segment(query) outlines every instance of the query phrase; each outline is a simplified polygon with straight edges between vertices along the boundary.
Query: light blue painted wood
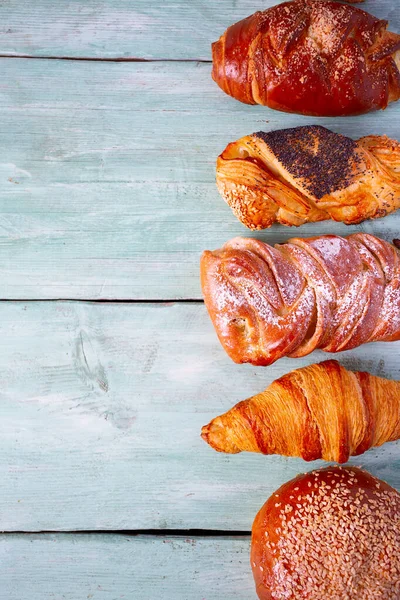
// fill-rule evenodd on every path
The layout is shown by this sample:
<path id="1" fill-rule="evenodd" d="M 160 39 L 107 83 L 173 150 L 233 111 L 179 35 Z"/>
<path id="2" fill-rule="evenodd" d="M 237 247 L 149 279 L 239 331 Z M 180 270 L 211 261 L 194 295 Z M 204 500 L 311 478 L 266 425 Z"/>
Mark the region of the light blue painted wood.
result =
<path id="1" fill-rule="evenodd" d="M 169 528 L 250 529 L 256 511 L 275 488 L 298 472 L 312 468 L 301 461 L 252 455 L 228 456 L 216 454 L 198 437 L 201 426 L 239 400 L 257 392 L 288 370 L 325 358 L 320 352 L 299 361 L 283 360 L 266 370 L 232 364 L 221 349 L 202 305 L 49 303 L 1 303 L 0 384 L 0 530 L 36 530 Z M 293 126 L 310 120 L 242 105 L 223 95 L 210 79 L 210 64 L 111 64 L 1 59 L 0 112 L 0 238 L 1 298 L 199 298 L 198 259 L 201 251 L 247 231 L 235 220 L 214 189 L 214 160 L 227 143 L 256 129 Z M 0 536 L 0 595 L 8 600 L 118 598 L 194 600 L 255 599 L 248 560 L 249 538 L 187 539 L 142 537 L 26 534 Z M 210 59 L 210 43 L 232 22 L 260 8 L 248 0 L 149 2 L 142 0 L 35 2 L 11 0 L 0 4 L 0 54 L 109 58 Z M 400 379 L 398 344 L 375 344 L 341 356 L 345 365 Z M 369 133 L 387 133 L 400 138 L 399 105 L 384 113 L 328 123 L 332 128 L 355 137 Z M 400 489 L 400 444 L 394 443 L 353 460 Z M 296 231 L 278 228 L 258 236 L 273 243 L 297 235 L 353 231 L 328 222 Z M 400 27 L 400 15 L 390 0 L 371 0 L 366 7 Z M 399 233 L 399 215 L 361 227 L 390 239 Z"/>
<path id="2" fill-rule="evenodd" d="M 249 530 L 257 510 L 277 487 L 297 474 L 315 467 L 298 460 L 247 454 L 228 456 L 214 452 L 200 437 L 200 427 L 240 400 L 262 390 L 276 378 L 294 368 L 320 361 L 328 356 L 319 351 L 303 359 L 282 360 L 265 369 L 233 364 L 220 347 L 203 305 L 191 303 L 165 304 L 101 304 L 54 302 L 7 303 L 0 303 L 1 340 L 0 347 L 0 482 L 0 530 L 11 531 L 155 528 Z M 379 375 L 400 379 L 399 343 L 385 344 L 368 345 L 338 356 L 348 367 L 368 370 Z M 400 489 L 400 444 L 392 443 L 352 460 Z"/>
<path id="3" fill-rule="evenodd" d="M 2 78 L 0 93 L 0 182 L 0 298 L 89 298 L 156 299 L 201 298 L 198 273 L 199 256 L 204 248 L 217 248 L 234 235 L 249 235 L 248 230 L 238 222 L 218 194 L 215 184 L 215 158 L 229 142 L 253 131 L 286 127 L 309 123 L 309 118 L 275 112 L 262 107 L 247 107 L 224 95 L 210 79 L 210 65 L 193 63 L 114 63 L 4 59 L 0 63 Z M 391 135 L 400 139 L 400 107 L 399 103 L 384 112 L 340 120 L 313 119 L 354 138 L 370 133 Z M 275 227 L 256 236 L 272 243 L 285 240 L 294 235 L 307 236 L 334 232 L 346 235 L 357 228 L 327 222 L 294 229 Z M 391 239 L 399 236 L 400 214 L 364 224 L 359 228 Z"/>
<path id="4" fill-rule="evenodd" d="M 249 562 L 249 539 L 236 537 L 216 538 L 169 538 L 143 536 L 131 537 L 116 535 L 65 535 L 0 535 L 0 552 L 2 565 L 0 577 L 1 597 L 8 600 L 168 600 L 233 600 L 256 600 L 256 595 Z"/>
<path id="5" fill-rule="evenodd" d="M 51 0 L 40 0 L 33 2 L 26 0 L 9 0 L 0 4 L 0 54 L 40 56 L 79 56 L 100 58 L 195 59 L 211 59 L 210 44 L 218 38 L 229 25 L 255 12 L 277 4 L 278 0 L 153 0 L 65 0 L 58 2 Z M 389 19 L 393 30 L 400 31 L 400 15 L 397 9 L 397 0 L 369 0 L 362 7 L 380 18 Z"/>

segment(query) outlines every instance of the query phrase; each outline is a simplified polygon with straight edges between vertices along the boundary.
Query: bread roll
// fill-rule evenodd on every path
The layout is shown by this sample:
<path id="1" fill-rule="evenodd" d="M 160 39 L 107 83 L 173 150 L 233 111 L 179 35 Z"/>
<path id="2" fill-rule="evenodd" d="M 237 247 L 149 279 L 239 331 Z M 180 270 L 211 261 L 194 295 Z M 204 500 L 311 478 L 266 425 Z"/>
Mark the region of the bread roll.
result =
<path id="1" fill-rule="evenodd" d="M 316 116 L 342 116 L 362 113 L 383 108 L 400 97 L 400 35 L 387 30 L 388 22 L 375 17 L 360 9 L 338 2 L 315 0 L 293 0 L 258 12 L 229 27 L 219 40 L 212 45 L 213 66 L 212 77 L 223 91 L 244 103 L 265 105 L 278 110 Z"/>
<path id="2" fill-rule="evenodd" d="M 281 487 L 264 505 L 254 521 L 252 536 L 251 561 L 259 600 L 400 600 L 400 494 L 384 482 L 357 468 L 329 467 L 301 475 Z"/>

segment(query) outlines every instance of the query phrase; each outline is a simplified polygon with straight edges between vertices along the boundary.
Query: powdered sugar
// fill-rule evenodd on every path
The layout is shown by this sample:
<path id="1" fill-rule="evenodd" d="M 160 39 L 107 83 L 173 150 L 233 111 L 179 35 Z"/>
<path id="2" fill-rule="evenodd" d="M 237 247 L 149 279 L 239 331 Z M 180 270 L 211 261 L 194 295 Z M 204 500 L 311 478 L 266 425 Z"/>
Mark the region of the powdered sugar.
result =
<path id="1" fill-rule="evenodd" d="M 224 250 L 216 253 L 218 268 L 211 277 L 212 303 L 217 314 L 212 316 L 219 334 L 239 362 L 247 361 L 259 364 L 269 364 L 281 356 L 288 355 L 303 356 L 318 347 L 333 352 L 354 347 L 365 341 L 392 339 L 400 336 L 400 260 L 394 265 L 392 247 L 384 241 L 362 234 L 358 234 L 347 239 L 336 236 L 323 236 L 309 240 L 295 239 L 274 249 L 253 239 L 237 239 L 226 245 Z M 391 260 L 392 281 L 385 283 L 380 273 L 387 268 L 386 261 Z M 373 243 L 379 248 L 379 258 L 366 249 Z M 281 299 L 278 290 L 285 290 L 286 301 Z M 232 327 L 238 331 L 233 339 Z M 242 321 L 244 325 L 243 331 L 239 325 Z M 296 276 L 293 280 L 293 268 Z"/>

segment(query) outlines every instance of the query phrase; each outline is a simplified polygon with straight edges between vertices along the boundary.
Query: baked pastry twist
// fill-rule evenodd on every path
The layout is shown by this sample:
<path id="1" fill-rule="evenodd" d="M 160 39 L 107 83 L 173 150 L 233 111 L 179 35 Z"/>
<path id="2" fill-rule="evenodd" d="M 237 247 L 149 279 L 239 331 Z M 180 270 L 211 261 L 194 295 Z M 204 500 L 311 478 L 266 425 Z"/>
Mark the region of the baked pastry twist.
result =
<path id="1" fill-rule="evenodd" d="M 400 208 L 400 143 L 383 136 L 368 136 L 356 141 L 319 126 L 305 126 L 285 130 L 254 133 L 228 145 L 217 161 L 217 185 L 222 196 L 242 223 L 252 229 L 264 229 L 275 223 L 298 226 L 305 223 L 331 219 L 349 224 L 359 223 L 364 220 L 382 217 Z"/>
<path id="2" fill-rule="evenodd" d="M 355 7 L 330 1 L 312 0 L 292 0 L 255 14 L 229 27 L 219 40 L 212 45 L 213 65 L 212 76 L 221 89 L 238 100 L 250 104 L 262 104 L 278 110 L 309 115 L 332 116 L 359 114 L 383 108 L 400 97 L 400 35 L 386 31 L 387 23 Z"/>
<path id="3" fill-rule="evenodd" d="M 400 383 L 373 376 L 364 372 L 350 372 L 335 361 L 330 360 L 290 372 L 272 383 L 265 391 L 239 403 L 224 414 L 214 419 L 202 429 L 202 438 L 217 451 L 234 454 L 244 451 L 298 457 L 310 462 L 319 459 L 344 463 L 352 456 L 360 455 L 369 449 L 400 438 Z"/>
<path id="4" fill-rule="evenodd" d="M 400 600 L 400 493 L 386 483 L 374 477 L 364 470 L 352 467 L 329 467 L 301 475 L 285 484 L 274 493 L 259 511 L 252 528 L 251 563 L 259 600 Z"/>
<path id="5" fill-rule="evenodd" d="M 223 347 L 235 362 L 267 366 L 283 356 L 301 357 L 318 348 L 328 352 L 337 352 L 354 348 L 366 342 L 400 340 L 400 253 L 394 246 L 369 234 L 357 233 L 346 238 L 330 235 L 311 238 L 293 238 L 286 243 L 272 247 L 255 239 L 237 238 L 230 241 L 220 250 L 203 252 L 201 263 L 201 278 L 205 303 Z"/>

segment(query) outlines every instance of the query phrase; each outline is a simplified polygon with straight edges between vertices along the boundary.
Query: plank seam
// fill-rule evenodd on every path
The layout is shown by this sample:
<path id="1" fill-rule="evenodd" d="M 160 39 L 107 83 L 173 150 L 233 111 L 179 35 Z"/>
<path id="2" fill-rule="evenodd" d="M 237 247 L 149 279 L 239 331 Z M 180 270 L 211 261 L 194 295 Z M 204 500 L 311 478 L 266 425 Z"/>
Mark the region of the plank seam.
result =
<path id="1" fill-rule="evenodd" d="M 7 303 L 11 302 L 16 303 L 29 303 L 40 302 L 44 303 L 55 302 L 88 303 L 99 304 L 179 304 L 204 304 L 204 300 L 200 299 L 99 299 L 81 298 L 83 299 L 75 298 L 30 298 L 26 299 L 22 298 L 0 298 L 0 303 Z"/>
<path id="2" fill-rule="evenodd" d="M 128 537 L 144 536 L 161 537 L 187 537 L 196 538 L 237 537 L 249 537 L 252 532 L 243 530 L 218 530 L 198 529 L 176 530 L 138 529 L 140 530 L 31 530 L 1 531 L 0 535 L 18 535 L 22 534 L 31 535 L 51 535 L 55 534 L 70 535 L 122 535 Z"/>
<path id="3" fill-rule="evenodd" d="M 49 60 L 72 61 L 101 62 L 110 62 L 108 63 L 119 62 L 148 63 L 155 62 L 165 62 L 202 63 L 211 64 L 212 60 L 208 59 L 194 58 L 180 59 L 154 58 L 150 59 L 133 57 L 117 57 L 111 58 L 89 57 L 63 56 L 50 56 L 40 55 L 18 54 L 6 54 L 0 54 L 0 58 L 28 59 L 35 60 Z"/>

